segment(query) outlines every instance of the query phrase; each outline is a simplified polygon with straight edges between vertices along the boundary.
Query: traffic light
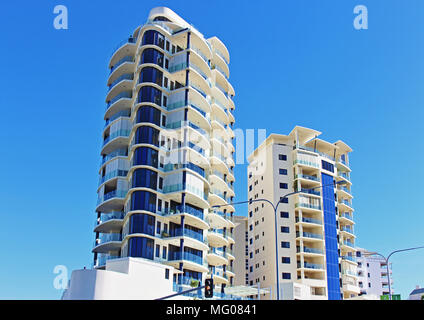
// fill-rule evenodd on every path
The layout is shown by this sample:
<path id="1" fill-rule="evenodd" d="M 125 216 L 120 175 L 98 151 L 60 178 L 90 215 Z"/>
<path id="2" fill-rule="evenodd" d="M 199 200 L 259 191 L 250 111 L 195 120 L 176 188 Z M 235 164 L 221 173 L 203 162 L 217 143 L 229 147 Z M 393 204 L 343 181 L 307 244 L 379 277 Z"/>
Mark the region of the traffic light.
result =
<path id="1" fill-rule="evenodd" d="M 205 298 L 212 298 L 213 296 L 213 279 L 205 279 Z"/>

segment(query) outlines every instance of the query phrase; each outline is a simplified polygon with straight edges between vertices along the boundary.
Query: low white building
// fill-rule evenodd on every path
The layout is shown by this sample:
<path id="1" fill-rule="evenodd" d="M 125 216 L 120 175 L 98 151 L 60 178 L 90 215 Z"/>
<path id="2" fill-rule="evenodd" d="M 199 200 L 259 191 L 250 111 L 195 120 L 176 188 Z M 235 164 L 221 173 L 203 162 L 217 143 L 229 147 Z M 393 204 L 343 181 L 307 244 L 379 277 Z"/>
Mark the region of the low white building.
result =
<path id="1" fill-rule="evenodd" d="M 415 289 L 411 292 L 408 298 L 408 300 L 424 300 L 424 288 L 421 288 L 417 285 Z"/>
<path id="2" fill-rule="evenodd" d="M 361 291 L 360 295 L 374 295 L 379 297 L 382 295 L 389 295 L 389 289 L 387 273 L 387 266 L 386 261 L 382 257 L 369 255 L 370 252 L 366 250 L 361 248 L 357 248 L 357 261 L 358 265 L 357 269 L 358 275 L 358 283 Z M 391 287 L 391 293 L 393 294 L 394 290 L 393 286 L 393 282 L 391 265 L 389 262 L 389 268 Z"/>
<path id="3" fill-rule="evenodd" d="M 107 260 L 105 269 L 85 269 L 73 271 L 69 283 L 68 287 L 63 294 L 62 299 L 67 300 L 148 300 L 160 298 L 174 293 L 173 282 L 173 276 L 178 270 L 166 265 L 149 261 L 145 259 L 125 257 L 120 259 Z M 187 299 L 189 297 L 179 296 L 174 299 Z"/>

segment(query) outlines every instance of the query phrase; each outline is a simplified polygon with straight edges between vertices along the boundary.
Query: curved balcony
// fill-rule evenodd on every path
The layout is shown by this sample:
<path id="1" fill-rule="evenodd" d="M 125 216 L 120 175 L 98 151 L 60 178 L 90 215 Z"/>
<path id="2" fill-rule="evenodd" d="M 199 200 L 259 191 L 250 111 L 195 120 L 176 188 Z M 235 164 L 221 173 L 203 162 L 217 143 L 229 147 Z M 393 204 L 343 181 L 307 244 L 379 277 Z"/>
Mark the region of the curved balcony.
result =
<path id="1" fill-rule="evenodd" d="M 347 255 L 343 255 L 345 256 L 341 256 L 342 262 L 345 262 L 349 264 L 357 265 L 357 262 L 356 257 Z"/>
<path id="2" fill-rule="evenodd" d="M 189 205 L 179 205 L 175 209 L 171 209 L 165 210 L 163 207 L 162 212 L 156 212 L 161 215 L 168 217 L 170 221 L 177 224 L 181 224 L 181 216 L 184 215 L 185 217 L 185 223 L 196 227 L 200 229 L 207 229 L 210 227 L 204 219 L 203 209 L 197 209 Z"/>
<path id="3" fill-rule="evenodd" d="M 123 129 L 112 132 L 109 136 L 108 136 L 104 139 L 101 154 L 107 154 L 118 148 L 127 146 L 130 133 L 130 130 Z"/>
<path id="4" fill-rule="evenodd" d="M 356 251 L 354 243 L 349 240 L 344 240 L 340 242 L 340 244 L 342 248 L 342 249 L 350 251 Z"/>
<path id="5" fill-rule="evenodd" d="M 338 201 L 340 202 L 336 203 L 338 204 L 340 211 L 344 212 L 345 211 L 353 211 L 352 203 L 348 200 L 343 199 Z"/>
<path id="6" fill-rule="evenodd" d="M 126 109 L 131 110 L 132 95 L 132 91 L 123 91 L 115 96 L 111 99 L 107 101 L 105 117 L 105 119 L 109 118 L 114 114 Z"/>
<path id="7" fill-rule="evenodd" d="M 180 263 L 183 263 L 183 268 L 188 269 L 199 272 L 207 272 L 208 270 L 206 260 L 201 257 L 188 252 L 169 252 L 168 261 L 165 261 L 165 263 L 174 266 L 178 270 Z"/>
<path id="8" fill-rule="evenodd" d="M 210 211 L 207 216 L 207 221 L 209 224 L 211 228 L 215 228 L 220 229 L 228 226 L 228 220 L 226 220 L 226 213 L 225 213 L 221 211 L 213 210 L 214 211 Z"/>
<path id="9" fill-rule="evenodd" d="M 137 39 L 132 37 L 128 37 L 130 38 L 125 39 L 118 44 L 113 51 L 110 61 L 109 66 L 109 68 L 112 68 L 112 66 L 116 66 L 117 62 L 121 60 L 123 58 L 127 56 L 134 56 L 136 52 L 136 43 Z"/>
<path id="10" fill-rule="evenodd" d="M 186 203 L 190 203 L 197 207 L 202 208 L 208 208 L 209 204 L 203 190 L 198 189 L 186 183 L 185 187 L 182 183 L 176 183 L 178 184 L 168 185 L 164 186 L 163 190 L 163 194 L 166 194 L 168 199 L 176 202 L 181 203 L 181 194 L 184 190 L 186 197 Z"/>
<path id="11" fill-rule="evenodd" d="M 349 237 L 356 238 L 355 234 L 354 236 L 354 231 L 352 227 L 348 226 L 341 226 L 340 231 L 345 234 L 345 237 Z"/>
<path id="12" fill-rule="evenodd" d="M 122 228 L 123 220 L 125 216 L 125 213 L 121 211 L 111 211 L 113 212 L 105 213 L 101 213 L 101 217 L 96 220 L 96 225 L 94 229 L 94 232 L 100 232 L 105 233 L 109 232 L 118 231 Z"/>
<path id="13" fill-rule="evenodd" d="M 338 186 L 337 189 L 336 189 L 339 196 L 340 197 L 346 197 L 350 199 L 354 198 L 353 197 L 350 190 L 347 187 L 343 186 Z"/>
<path id="14" fill-rule="evenodd" d="M 347 161 L 340 158 L 338 160 L 337 158 L 336 164 L 337 168 L 342 171 L 346 171 L 350 172 L 351 171 L 349 163 Z"/>
<path id="15" fill-rule="evenodd" d="M 229 244 L 227 239 L 222 229 L 209 229 L 207 235 L 208 242 L 211 246 L 218 247 L 226 246 Z"/>
<path id="16" fill-rule="evenodd" d="M 180 246 L 180 242 L 181 238 L 185 239 L 184 241 L 185 245 L 198 250 L 203 251 L 208 249 L 208 245 L 207 245 L 202 233 L 196 232 L 190 229 L 185 228 L 183 229 L 180 228 L 171 230 L 169 234 L 165 233 L 162 233 L 161 236 L 162 239 L 166 240 L 167 244 L 170 244 L 174 246 Z"/>
<path id="17" fill-rule="evenodd" d="M 344 212 L 339 214 L 339 221 L 345 223 L 350 224 L 354 224 L 353 217 L 354 216 L 350 213 L 348 212 Z"/>
<path id="18" fill-rule="evenodd" d="M 338 174 L 336 178 L 337 178 L 337 181 L 343 181 L 348 184 L 351 185 L 350 176 L 351 175 L 346 173 L 340 172 L 338 172 Z"/>
<path id="19" fill-rule="evenodd" d="M 128 159 L 128 153 L 126 148 L 124 149 L 118 149 L 106 155 L 105 154 L 101 160 L 100 167 L 99 173 L 100 172 L 104 165 L 110 161 L 117 159 L 117 158 Z"/>
<path id="20" fill-rule="evenodd" d="M 100 194 L 97 201 L 97 206 L 96 211 L 100 212 L 117 211 L 121 209 L 123 204 L 123 200 L 124 200 L 126 196 L 128 191 L 124 190 L 117 189 L 112 191 L 108 192 L 103 195 Z"/>
<path id="21" fill-rule="evenodd" d="M 118 251 L 120 248 L 122 239 L 122 235 L 119 233 L 107 233 L 103 234 L 100 234 L 99 238 L 95 240 L 94 245 L 92 252 L 105 253 L 109 252 L 110 251 Z"/>
<path id="22" fill-rule="evenodd" d="M 113 80 L 112 81 L 108 86 L 108 94 L 106 100 L 108 100 L 113 96 L 114 96 L 121 91 L 125 89 L 128 91 L 128 90 L 132 90 L 132 85 L 134 78 L 133 74 L 131 73 L 127 73 L 120 76 Z"/>
<path id="23" fill-rule="evenodd" d="M 99 177 L 99 187 L 106 182 L 107 182 L 113 179 L 120 178 L 118 177 L 126 178 L 128 173 L 128 170 L 116 169 L 118 170 L 116 170 L 109 172 L 103 176 Z"/>
<path id="24" fill-rule="evenodd" d="M 228 263 L 228 259 L 225 252 L 214 247 L 211 247 L 208 252 L 207 257 L 208 264 L 212 266 L 220 266 Z"/>

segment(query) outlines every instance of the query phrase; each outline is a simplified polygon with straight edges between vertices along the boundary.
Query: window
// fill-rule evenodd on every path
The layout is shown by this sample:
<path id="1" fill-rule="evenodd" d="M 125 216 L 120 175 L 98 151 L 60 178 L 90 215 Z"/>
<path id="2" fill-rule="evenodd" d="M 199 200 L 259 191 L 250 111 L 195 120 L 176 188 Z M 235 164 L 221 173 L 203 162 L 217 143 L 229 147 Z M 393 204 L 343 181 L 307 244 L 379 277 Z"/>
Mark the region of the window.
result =
<path id="1" fill-rule="evenodd" d="M 287 155 L 281 154 L 279 154 L 279 160 L 286 161 L 287 159 Z"/>
<path id="2" fill-rule="evenodd" d="M 368 283 L 368 287 L 371 288 L 371 283 Z"/>
<path id="3" fill-rule="evenodd" d="M 175 45 L 172 45 L 172 54 L 174 54 L 176 50 L 176 49 Z"/>
<path id="4" fill-rule="evenodd" d="M 287 175 L 287 169 L 284 169 L 280 168 L 279 170 L 279 174 L 282 175 Z"/>
<path id="5" fill-rule="evenodd" d="M 167 255 L 167 247 L 163 247 L 162 256 L 163 259 L 166 259 Z"/>
<path id="6" fill-rule="evenodd" d="M 287 212 L 281 211 L 280 213 L 280 217 L 283 218 L 289 218 L 289 212 Z"/>
<path id="7" fill-rule="evenodd" d="M 282 278 L 285 279 L 291 279 L 291 274 L 289 273 L 282 273 Z"/>
<path id="8" fill-rule="evenodd" d="M 285 264 L 289 264 L 290 262 L 290 257 L 282 257 L 282 263 Z"/>
<path id="9" fill-rule="evenodd" d="M 169 60 L 167 59 L 165 59 L 165 69 L 168 69 L 169 67 Z"/>
<path id="10" fill-rule="evenodd" d="M 170 51 L 170 45 L 169 41 L 166 41 L 166 50 L 169 51 Z"/>
<path id="11" fill-rule="evenodd" d="M 166 268 L 165 271 L 165 279 L 169 279 L 169 269 Z"/>
<path id="12" fill-rule="evenodd" d="M 281 228 L 281 232 L 284 233 L 289 233 L 289 227 L 286 227 L 282 226 Z"/>
<path id="13" fill-rule="evenodd" d="M 280 189 L 288 189 L 288 184 L 286 183 L 280 183 L 279 186 L 280 184 Z"/>
<path id="14" fill-rule="evenodd" d="M 280 197 L 280 202 L 283 203 L 288 203 L 289 202 L 287 196 L 286 198 L 282 197 Z"/>
<path id="15" fill-rule="evenodd" d="M 163 189 L 163 178 L 161 177 L 159 177 L 159 189 Z"/>
<path id="16" fill-rule="evenodd" d="M 161 222 L 157 221 L 157 228 L 156 233 L 159 234 L 160 234 L 161 226 Z"/>
<path id="17" fill-rule="evenodd" d="M 322 160 L 322 168 L 328 171 L 333 172 L 334 172 L 334 165 L 326 161 Z"/>
<path id="18" fill-rule="evenodd" d="M 159 257 L 160 255 L 160 245 L 156 245 L 156 255 L 154 256 Z"/>
<path id="19" fill-rule="evenodd" d="M 367 274 L 368 278 L 370 278 L 370 273 Z"/>
<path id="20" fill-rule="evenodd" d="M 252 191 L 252 185 L 249 186 L 249 191 Z"/>
<path id="21" fill-rule="evenodd" d="M 290 248 L 290 242 L 282 241 L 281 243 L 281 247 L 284 248 Z"/>
<path id="22" fill-rule="evenodd" d="M 166 107 L 167 107 L 167 97 L 165 96 L 163 96 L 163 106 Z"/>

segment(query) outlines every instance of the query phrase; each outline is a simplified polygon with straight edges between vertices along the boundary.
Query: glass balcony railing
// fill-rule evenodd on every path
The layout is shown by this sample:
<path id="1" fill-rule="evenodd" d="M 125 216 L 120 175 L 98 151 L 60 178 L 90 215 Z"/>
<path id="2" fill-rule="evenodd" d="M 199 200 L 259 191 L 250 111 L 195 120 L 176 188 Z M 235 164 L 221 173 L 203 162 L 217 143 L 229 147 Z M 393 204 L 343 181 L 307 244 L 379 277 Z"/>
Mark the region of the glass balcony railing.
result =
<path id="1" fill-rule="evenodd" d="M 122 235 L 119 233 L 101 233 L 98 239 L 96 240 L 95 241 L 95 246 L 99 246 L 98 245 L 110 242 L 118 242 L 122 241 Z"/>
<path id="2" fill-rule="evenodd" d="M 296 237 L 302 237 L 318 239 L 323 239 L 323 236 L 322 235 L 309 232 L 301 232 L 297 231 L 296 233 Z"/>
<path id="3" fill-rule="evenodd" d="M 122 81 L 126 80 L 130 80 L 131 82 L 133 79 L 133 74 L 123 74 L 114 81 L 109 85 L 109 91 L 117 84 Z"/>
<path id="4" fill-rule="evenodd" d="M 321 210 L 321 206 L 319 205 L 312 204 L 308 203 L 296 203 L 295 205 L 296 209 L 298 207 L 308 208 L 312 209 Z"/>
<path id="5" fill-rule="evenodd" d="M 101 176 L 99 179 L 99 185 L 100 185 L 106 181 L 116 177 L 126 177 L 128 173 L 128 170 L 119 170 L 119 169 L 108 173 L 104 176 Z"/>
<path id="6" fill-rule="evenodd" d="M 187 68 L 187 63 L 185 62 L 180 63 L 175 65 L 170 66 L 170 68 L 168 69 L 170 73 L 174 73 Z"/>
<path id="7" fill-rule="evenodd" d="M 350 207 L 352 207 L 352 203 L 350 201 L 346 200 L 340 200 L 339 203 L 344 204 Z"/>
<path id="8" fill-rule="evenodd" d="M 347 173 L 339 172 L 339 176 L 344 178 L 349 181 L 350 181 L 350 178 L 348 174 Z"/>
<path id="9" fill-rule="evenodd" d="M 227 258 L 226 252 L 225 252 L 222 250 L 218 249 L 214 247 L 211 247 L 208 252 L 210 254 L 214 254 L 224 258 Z"/>
<path id="10" fill-rule="evenodd" d="M 169 260 L 172 261 L 181 260 L 185 260 L 190 261 L 196 263 L 200 265 L 204 265 L 204 260 L 202 256 L 199 256 L 189 252 L 182 252 L 184 253 L 178 252 L 169 252 Z"/>
<path id="11" fill-rule="evenodd" d="M 113 198 L 120 198 L 122 199 L 126 197 L 127 191 L 128 190 L 119 190 L 117 189 L 104 194 L 104 195 L 99 197 L 97 202 L 97 206 L 98 205 L 103 202 L 104 202 Z"/>
<path id="12" fill-rule="evenodd" d="M 190 229 L 185 228 L 183 229 L 180 228 L 176 229 L 170 230 L 169 234 L 165 237 L 177 237 L 186 236 L 192 238 L 201 242 L 203 242 L 203 234 L 192 230 Z"/>
<path id="13" fill-rule="evenodd" d="M 319 254 L 324 254 L 324 251 L 322 249 L 307 247 L 303 247 L 303 250 L 299 249 L 301 248 L 299 246 L 297 249 L 298 254 L 300 252 L 310 253 Z"/>
<path id="14" fill-rule="evenodd" d="M 320 181 L 318 177 L 309 175 L 301 174 L 297 174 L 296 176 L 295 174 L 295 179 L 301 178 L 304 179 L 315 181 L 319 182 Z"/>
<path id="15" fill-rule="evenodd" d="M 190 69 L 191 68 L 198 72 L 205 80 L 208 80 L 208 76 L 196 65 L 192 63 L 190 63 L 189 67 L 190 65 Z"/>
<path id="16" fill-rule="evenodd" d="M 293 149 L 298 149 L 308 151 L 319 154 L 319 155 L 328 159 L 332 161 L 335 161 L 335 158 L 325 153 L 319 151 L 313 148 L 305 146 L 299 145 L 295 146 L 294 145 Z"/>
<path id="17" fill-rule="evenodd" d="M 105 127 L 106 127 L 112 122 L 117 119 L 121 117 L 125 117 L 129 118 L 130 116 L 130 111 L 128 110 L 123 110 L 121 111 L 116 113 L 105 121 Z"/>
<path id="18" fill-rule="evenodd" d="M 200 49 L 199 49 L 195 46 L 191 44 L 190 45 L 190 49 L 194 51 L 201 56 L 204 61 L 209 65 L 209 61 L 206 57 L 201 51 Z"/>
<path id="19" fill-rule="evenodd" d="M 317 163 L 302 159 L 298 158 L 293 161 L 293 164 L 300 164 L 309 166 L 317 168 L 319 168 L 319 164 Z"/>
<path id="20" fill-rule="evenodd" d="M 355 246 L 353 242 L 346 240 L 345 239 L 342 243 L 347 246 L 354 248 Z"/>
<path id="21" fill-rule="evenodd" d="M 105 138 L 103 142 L 103 146 L 107 144 L 110 141 L 118 137 L 129 137 L 131 130 L 127 130 L 121 129 L 122 130 L 118 130 L 110 134 L 109 136 Z"/>
<path id="22" fill-rule="evenodd" d="M 185 164 L 171 164 L 169 163 L 164 166 L 163 170 L 164 172 L 168 172 L 185 168 L 189 169 L 194 171 L 203 177 L 206 178 L 208 177 L 204 169 L 190 162 L 191 163 Z"/>
<path id="23" fill-rule="evenodd" d="M 354 234 L 354 232 L 353 228 L 345 226 L 341 227 L 341 230 L 349 233 Z"/>
<path id="24" fill-rule="evenodd" d="M 303 266 L 304 268 L 315 269 L 324 269 L 324 266 L 321 264 L 314 263 L 304 262 Z M 299 261 L 297 264 L 298 269 L 299 268 L 301 268 L 301 264 Z"/>
<path id="25" fill-rule="evenodd" d="M 190 80 L 189 85 L 198 92 L 206 99 L 207 96 L 205 92 L 192 82 Z"/>
<path id="26" fill-rule="evenodd" d="M 106 162 L 116 157 L 120 156 L 127 157 L 128 155 L 128 153 L 126 147 L 125 149 L 120 149 L 112 152 L 104 157 L 101 161 L 101 165 L 102 165 Z"/>
<path id="27" fill-rule="evenodd" d="M 131 56 L 127 56 L 121 59 L 117 62 L 111 67 L 110 72 L 111 73 L 115 70 L 121 65 L 127 62 L 133 63 L 134 62 L 134 58 Z"/>
<path id="28" fill-rule="evenodd" d="M 353 221 L 353 216 L 351 214 L 347 213 L 340 213 L 340 217 L 344 217 L 345 218 Z"/>
<path id="29" fill-rule="evenodd" d="M 351 192 L 348 188 L 343 186 L 339 186 L 338 189 L 343 191 L 349 194 L 351 194 Z"/>
<path id="30" fill-rule="evenodd" d="M 120 48 L 126 44 L 134 44 L 136 43 L 136 39 L 132 37 L 129 38 L 124 40 L 123 40 L 117 45 L 113 51 L 112 55 Z"/>
<path id="31" fill-rule="evenodd" d="M 341 258 L 344 260 L 350 261 L 352 262 L 356 262 L 356 257 L 350 256 L 342 256 Z"/>
<path id="32" fill-rule="evenodd" d="M 189 102 L 190 106 L 197 111 L 204 117 L 207 118 L 207 116 L 206 112 L 205 112 L 197 106 L 190 101 Z"/>
<path id="33" fill-rule="evenodd" d="M 124 218 L 125 214 L 124 212 L 120 211 L 111 211 L 113 212 L 105 213 L 101 213 L 100 218 L 99 224 L 104 223 L 111 220 L 121 220 Z"/>
<path id="34" fill-rule="evenodd" d="M 120 256 L 105 254 L 99 254 L 97 260 L 96 267 L 98 267 L 105 266 L 107 261 L 110 260 L 119 259 L 120 257 Z"/>
<path id="35" fill-rule="evenodd" d="M 109 101 L 107 103 L 106 110 L 115 103 L 119 100 L 122 99 L 132 99 L 132 93 L 128 91 L 124 91 L 126 92 L 121 92 L 121 93 L 117 95 Z"/>
<path id="36" fill-rule="evenodd" d="M 317 224 L 322 225 L 322 221 L 320 221 L 320 220 L 307 217 L 302 217 L 301 221 L 303 222 Z M 299 217 L 296 217 L 296 222 L 300 222 Z"/>
<path id="37" fill-rule="evenodd" d="M 304 193 L 311 194 L 313 195 L 320 196 L 320 192 L 312 189 L 307 189 L 301 188 L 301 192 Z"/>
<path id="38" fill-rule="evenodd" d="M 219 51 L 219 50 L 215 48 L 215 53 L 219 56 L 224 60 L 226 64 L 229 64 L 229 61 L 225 58 L 224 54 Z"/>

